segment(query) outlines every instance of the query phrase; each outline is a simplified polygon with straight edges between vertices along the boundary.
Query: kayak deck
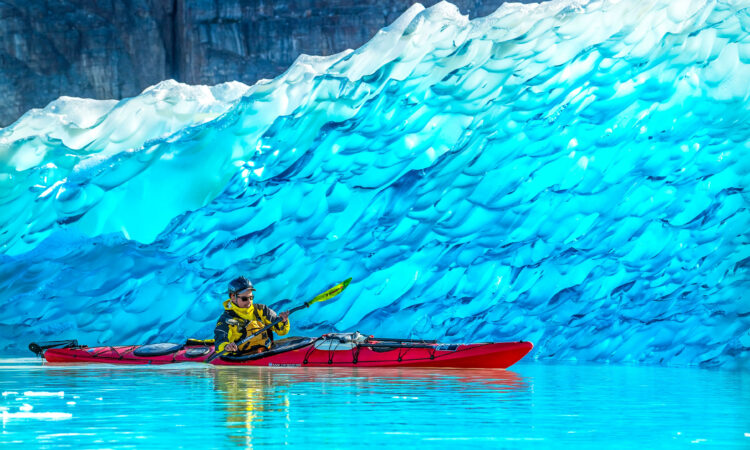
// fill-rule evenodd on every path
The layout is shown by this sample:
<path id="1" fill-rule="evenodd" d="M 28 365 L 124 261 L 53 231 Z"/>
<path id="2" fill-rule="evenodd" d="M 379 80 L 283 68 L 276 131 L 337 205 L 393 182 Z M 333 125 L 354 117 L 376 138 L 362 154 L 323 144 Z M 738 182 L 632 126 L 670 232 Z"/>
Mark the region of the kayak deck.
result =
<path id="1" fill-rule="evenodd" d="M 467 368 L 506 368 L 516 363 L 532 350 L 533 344 L 529 342 L 476 343 L 470 344 L 445 344 L 434 341 L 388 339 L 362 336 L 357 333 L 347 333 L 313 338 L 291 338 L 280 341 L 270 350 L 262 353 L 245 355 L 228 355 L 212 360 L 211 364 L 225 366 L 326 367 L 444 367 Z M 96 347 L 80 346 L 76 344 L 63 348 L 47 348 L 41 353 L 47 362 L 56 363 L 66 362 L 126 364 L 167 364 L 187 362 L 203 362 L 213 354 L 213 346 L 206 344 L 166 344 Z"/>

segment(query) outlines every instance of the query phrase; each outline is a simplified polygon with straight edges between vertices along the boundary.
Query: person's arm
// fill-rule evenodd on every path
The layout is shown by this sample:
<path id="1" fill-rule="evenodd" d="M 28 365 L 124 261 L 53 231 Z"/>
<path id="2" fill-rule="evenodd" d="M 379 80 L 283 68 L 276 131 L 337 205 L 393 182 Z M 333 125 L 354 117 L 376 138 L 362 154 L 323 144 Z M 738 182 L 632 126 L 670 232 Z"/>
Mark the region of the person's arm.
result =
<path id="1" fill-rule="evenodd" d="M 232 342 L 229 342 L 229 325 L 226 321 L 226 317 L 222 315 L 216 325 L 215 330 L 214 339 L 215 337 L 215 351 L 220 352 L 225 350 L 230 351 L 236 351 L 237 349 L 236 344 Z"/>
<path id="2" fill-rule="evenodd" d="M 285 311 L 277 315 L 277 313 L 268 307 L 264 305 L 260 309 L 260 315 L 263 321 L 266 325 L 270 325 L 272 323 L 279 317 L 282 321 L 275 325 L 272 329 L 280 336 L 286 335 L 290 330 L 290 322 L 288 319 L 289 312 Z"/>

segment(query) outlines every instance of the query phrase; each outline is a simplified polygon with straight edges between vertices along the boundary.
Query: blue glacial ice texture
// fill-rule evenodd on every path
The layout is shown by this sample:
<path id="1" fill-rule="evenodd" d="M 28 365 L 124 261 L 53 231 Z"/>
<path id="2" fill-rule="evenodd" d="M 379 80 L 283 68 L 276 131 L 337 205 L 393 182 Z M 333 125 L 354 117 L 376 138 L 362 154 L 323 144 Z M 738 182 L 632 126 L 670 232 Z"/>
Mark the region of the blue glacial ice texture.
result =
<path id="1" fill-rule="evenodd" d="M 90 345 L 149 342 L 211 335 L 228 280 L 245 273 L 257 283 L 259 299 L 280 309 L 300 303 L 346 277 L 356 280 L 342 296 L 293 316 L 295 335 L 352 330 L 383 335 L 437 338 L 455 342 L 522 339 L 536 342 L 535 358 L 750 367 L 750 101 L 750 1 L 650 0 L 505 4 L 490 16 L 470 21 L 448 2 L 426 9 L 415 5 L 361 48 L 328 57 L 301 56 L 282 76 L 250 87 L 235 82 L 208 88 L 166 81 L 119 103 L 62 98 L 42 110 L 32 110 L 0 134 L 0 348 L 16 353 L 32 340 L 75 338 Z"/>

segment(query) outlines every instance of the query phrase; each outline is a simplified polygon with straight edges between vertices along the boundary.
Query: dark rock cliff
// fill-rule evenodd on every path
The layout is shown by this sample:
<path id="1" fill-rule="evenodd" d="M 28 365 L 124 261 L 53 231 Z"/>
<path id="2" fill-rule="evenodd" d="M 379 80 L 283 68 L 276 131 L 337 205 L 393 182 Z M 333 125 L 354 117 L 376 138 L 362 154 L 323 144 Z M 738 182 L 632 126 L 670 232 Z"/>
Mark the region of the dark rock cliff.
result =
<path id="1" fill-rule="evenodd" d="M 9 125 L 29 109 L 38 108 L 63 95 L 101 99 L 132 97 L 147 87 L 169 78 L 189 84 L 215 84 L 236 79 L 251 85 L 260 78 L 272 78 L 284 71 L 300 54 L 326 55 L 361 46 L 381 28 L 390 24 L 416 0 L 161 0 L 0 0 L 0 97 L 4 106 L 0 111 L 0 127 Z M 489 14 L 499 7 L 503 0 L 452 0 L 462 13 L 473 18 Z M 435 4 L 435 0 L 421 1 L 425 7 Z"/>

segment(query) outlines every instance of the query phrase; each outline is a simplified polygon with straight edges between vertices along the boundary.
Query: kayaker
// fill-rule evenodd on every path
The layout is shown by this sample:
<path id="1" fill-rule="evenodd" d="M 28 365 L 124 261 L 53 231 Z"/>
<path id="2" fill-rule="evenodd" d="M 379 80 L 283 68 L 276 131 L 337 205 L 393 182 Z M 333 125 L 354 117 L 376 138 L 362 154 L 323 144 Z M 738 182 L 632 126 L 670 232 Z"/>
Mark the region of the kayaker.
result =
<path id="1" fill-rule="evenodd" d="M 290 329 L 290 323 L 288 319 L 289 312 L 285 311 L 277 315 L 277 313 L 265 305 L 259 304 L 254 304 L 254 288 L 250 280 L 242 276 L 231 281 L 228 290 L 230 298 L 223 303 L 224 311 L 218 320 L 215 329 L 215 351 L 243 352 L 254 353 L 265 351 L 271 347 L 273 340 L 272 330 L 281 336 L 287 334 Z M 238 347 L 237 342 L 275 321 L 279 317 L 283 320 L 270 329 Z"/>

